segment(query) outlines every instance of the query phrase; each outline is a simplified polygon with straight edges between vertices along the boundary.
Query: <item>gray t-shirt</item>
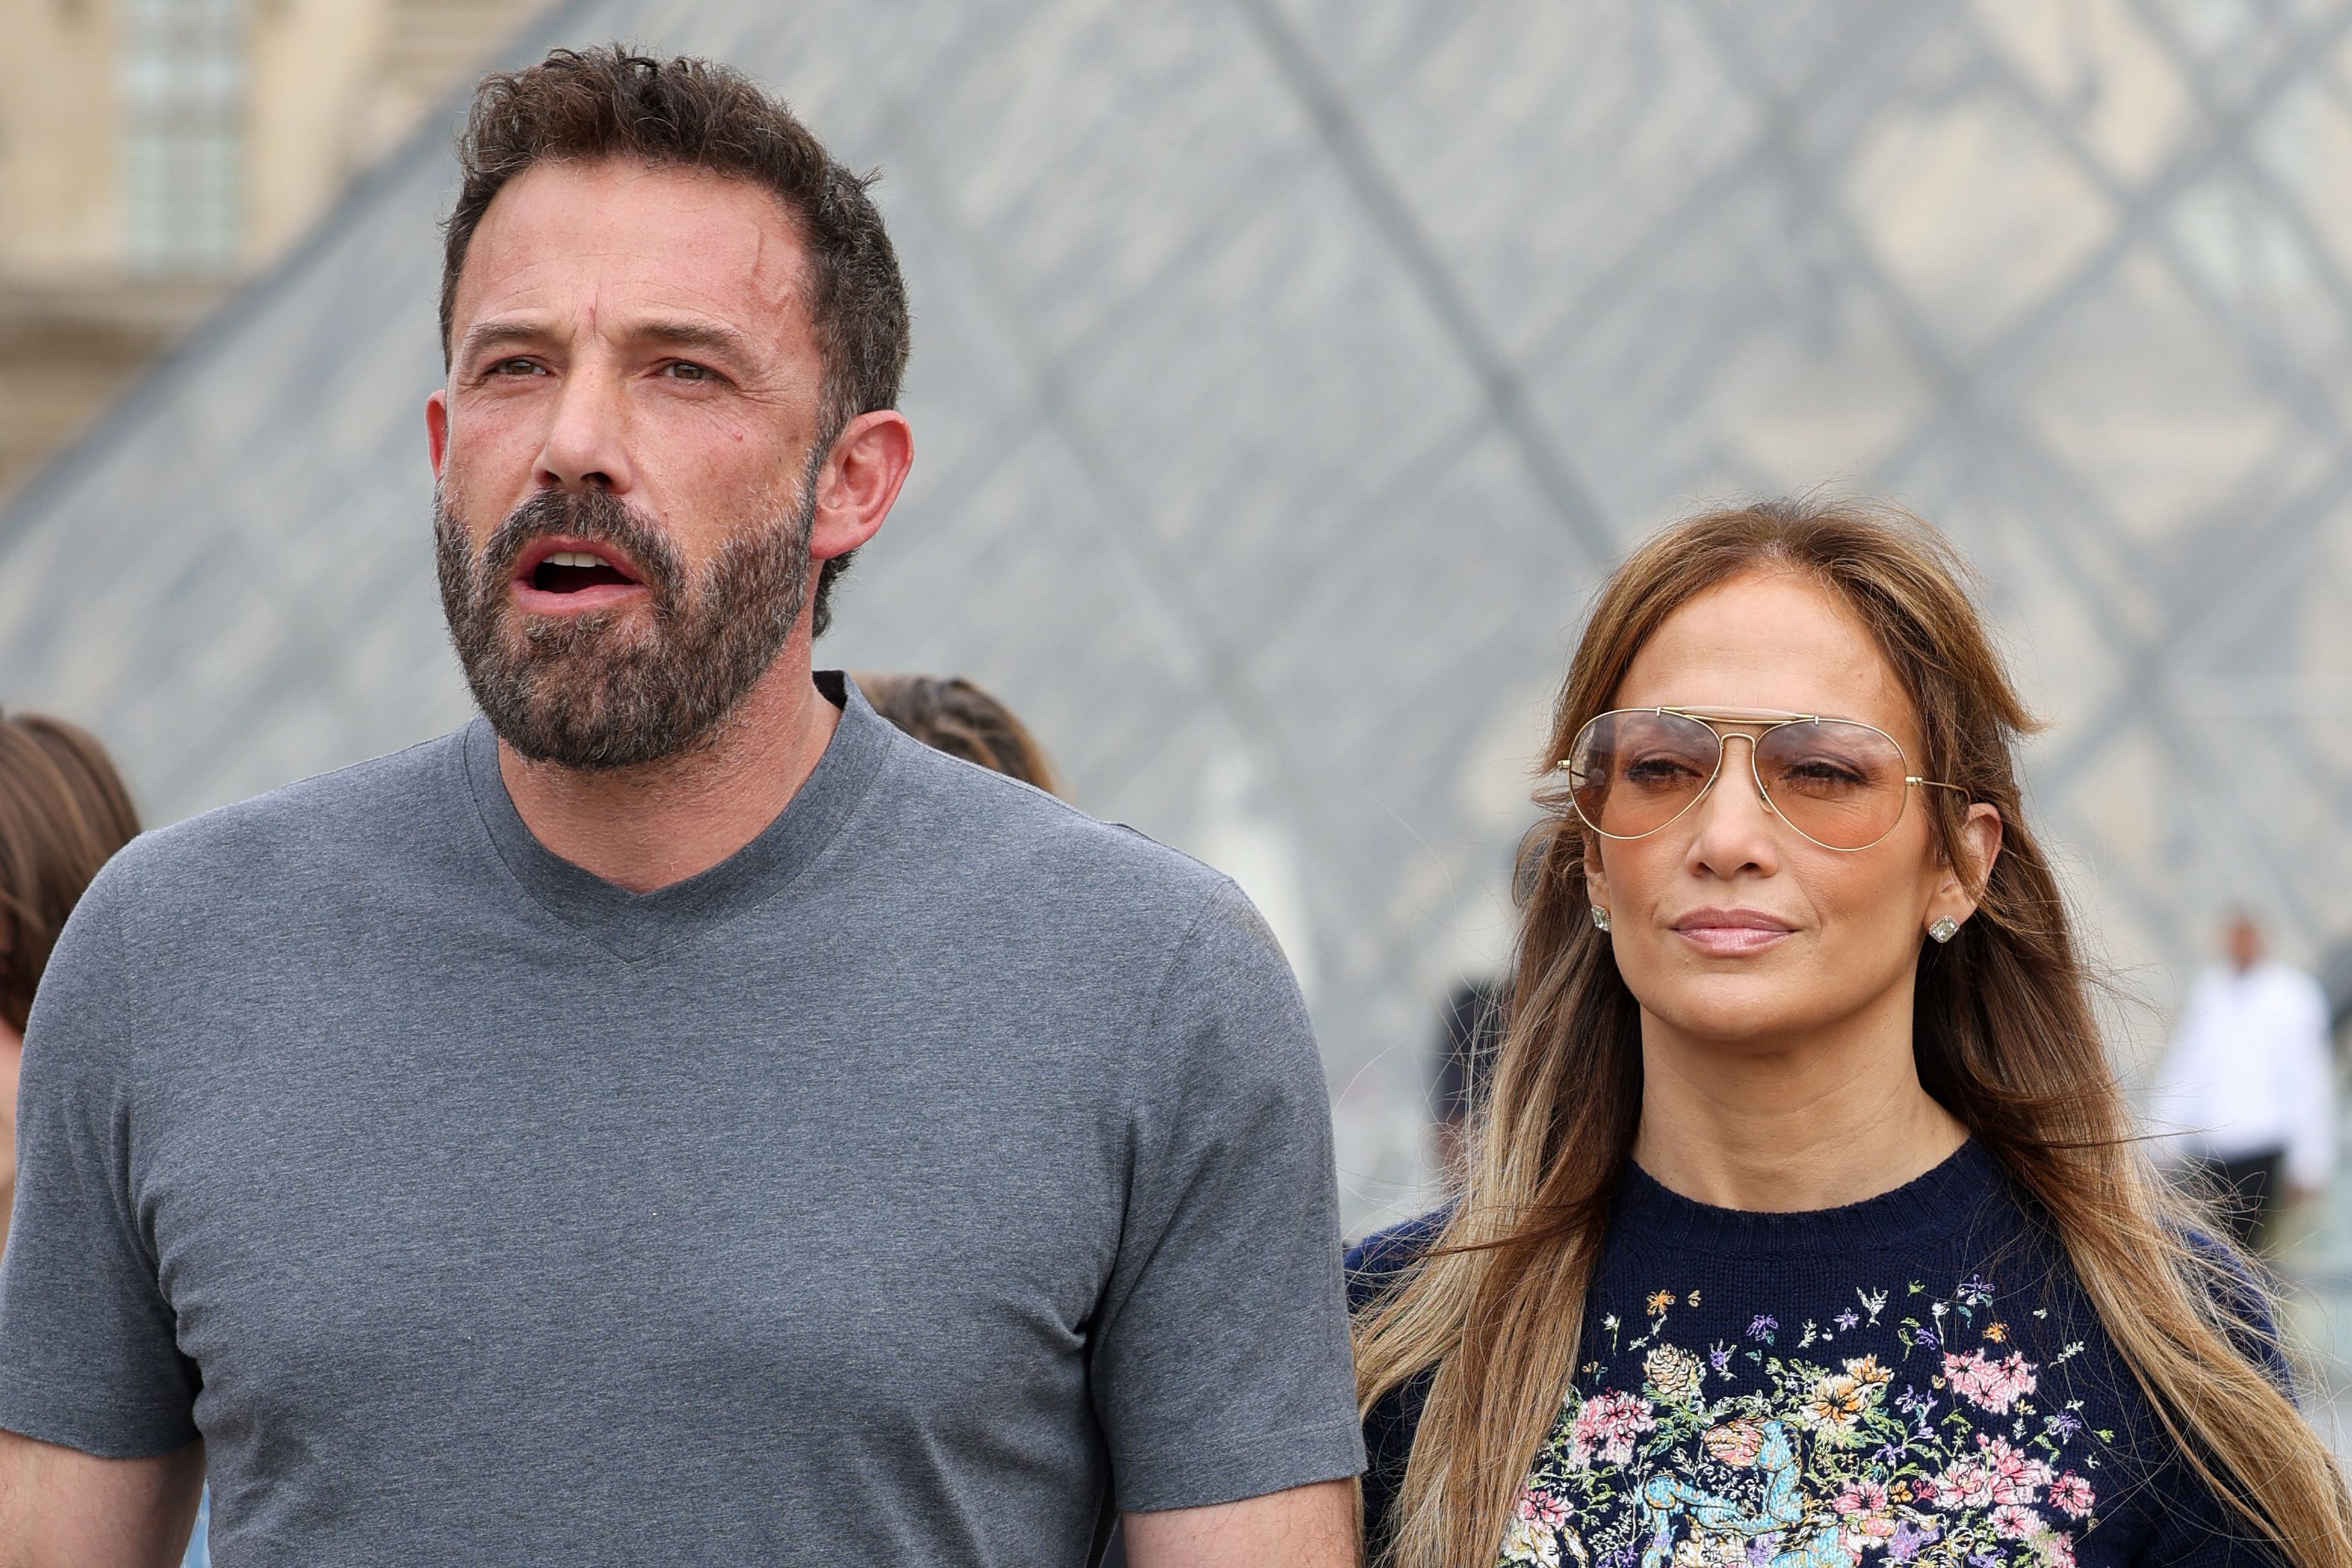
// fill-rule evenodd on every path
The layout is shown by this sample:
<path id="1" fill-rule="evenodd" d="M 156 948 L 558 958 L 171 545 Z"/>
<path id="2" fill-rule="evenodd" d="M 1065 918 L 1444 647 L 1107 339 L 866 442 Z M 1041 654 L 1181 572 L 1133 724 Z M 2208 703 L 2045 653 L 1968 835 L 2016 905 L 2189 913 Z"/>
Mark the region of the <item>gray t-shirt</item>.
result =
<path id="1" fill-rule="evenodd" d="M 20 1093 L 20 1185 L 0 1288 L 0 1427 L 103 1456 L 152 1455 L 205 1438 L 221 1568 L 439 1563 L 1075 1563 L 1086 1560 L 1108 1483 L 1129 1511 L 1201 1506 L 1359 1470 L 1324 1082 L 1297 988 L 1265 927 L 1229 882 L 1166 849 L 902 737 L 833 676 L 819 679 L 846 711 L 814 774 L 769 830 L 718 868 L 653 894 L 634 895 L 561 861 L 530 837 L 504 791 L 486 725 L 144 836 L 110 864 L 68 926 L 33 1010 Z"/>

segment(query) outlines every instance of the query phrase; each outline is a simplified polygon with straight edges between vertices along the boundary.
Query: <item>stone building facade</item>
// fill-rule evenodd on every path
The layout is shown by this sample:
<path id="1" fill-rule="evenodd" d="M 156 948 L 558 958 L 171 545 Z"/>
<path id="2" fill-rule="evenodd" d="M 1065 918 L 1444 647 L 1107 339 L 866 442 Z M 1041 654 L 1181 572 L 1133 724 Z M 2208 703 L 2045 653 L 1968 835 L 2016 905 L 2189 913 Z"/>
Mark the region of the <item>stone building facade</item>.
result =
<path id="1" fill-rule="evenodd" d="M 10 80 L 0 95 L 0 500 L 15 491 L 48 455 L 74 438 L 128 381 L 237 282 L 277 256 L 322 214 L 353 177 L 398 142 L 543 4 L 543 0 L 0 0 L 0 38 L 9 42 Z"/>

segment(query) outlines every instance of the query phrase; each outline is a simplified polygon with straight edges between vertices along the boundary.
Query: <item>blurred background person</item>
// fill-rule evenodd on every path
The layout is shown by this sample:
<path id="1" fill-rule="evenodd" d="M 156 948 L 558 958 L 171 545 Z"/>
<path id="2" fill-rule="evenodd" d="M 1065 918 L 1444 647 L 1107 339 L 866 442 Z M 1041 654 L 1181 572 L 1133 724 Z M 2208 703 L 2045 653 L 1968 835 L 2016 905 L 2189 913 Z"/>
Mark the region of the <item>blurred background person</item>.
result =
<path id="1" fill-rule="evenodd" d="M 853 677 L 877 713 L 905 733 L 934 748 L 1058 796 L 1064 792 L 1049 757 L 1026 727 L 1002 701 L 963 677 L 860 672 Z"/>
<path id="2" fill-rule="evenodd" d="M 0 1257 L 5 1250 L 16 1186 L 16 1107 L 25 1027 L 47 959 L 72 910 L 106 861 L 141 831 L 137 813 L 118 770 L 99 740 L 79 726 L 46 715 L 26 714 L 0 719 Z M 182 1568 L 207 1568 L 208 1495 L 201 1502 Z"/>
<path id="3" fill-rule="evenodd" d="M 15 1186 L 15 1113 L 24 1030 L 38 983 L 58 934 L 81 894 L 109 857 L 140 831 L 135 810 L 117 771 L 98 741 L 77 726 L 44 715 L 20 715 L 0 720 L 0 1249 L 4 1249 Z"/>
<path id="4" fill-rule="evenodd" d="M 2315 977 L 2266 956 L 2263 931 L 2249 912 L 2231 912 L 2221 933 L 2226 961 L 2201 973 L 2188 998 L 2154 1094 L 2153 1115 L 2174 1159 L 2217 1195 L 2240 1245 L 2267 1250 L 2282 1199 L 2297 1204 L 2321 1196 L 2335 1168 L 2337 1137 L 2327 1002 Z"/>
<path id="5" fill-rule="evenodd" d="M 1458 1179 L 1475 1111 L 1482 1096 L 1486 1075 L 1503 1037 L 1506 981 L 1498 975 L 1459 981 L 1447 998 L 1430 1065 L 1431 1160 L 1433 1174 L 1449 1186 Z"/>

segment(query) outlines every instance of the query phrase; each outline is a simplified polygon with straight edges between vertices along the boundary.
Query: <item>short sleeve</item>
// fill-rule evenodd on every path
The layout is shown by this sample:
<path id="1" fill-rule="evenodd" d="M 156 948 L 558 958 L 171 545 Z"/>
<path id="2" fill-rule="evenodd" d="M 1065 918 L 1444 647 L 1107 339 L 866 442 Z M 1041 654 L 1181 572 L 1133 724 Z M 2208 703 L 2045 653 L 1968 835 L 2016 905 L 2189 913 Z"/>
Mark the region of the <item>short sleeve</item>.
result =
<path id="1" fill-rule="evenodd" d="M 119 862 L 95 883 L 69 921 L 45 972 L 26 1030 L 17 1113 L 17 1186 L 6 1250 L 0 1258 L 0 1428 L 104 1457 L 127 1458 L 169 1452 L 198 1437 L 192 1413 L 199 1376 L 176 1345 L 174 1315 L 161 1292 L 152 1249 L 143 1231 L 132 1171 L 138 1072 L 128 992 L 136 972 L 124 950 L 116 904 L 122 881 Z"/>
<path id="2" fill-rule="evenodd" d="M 1119 1248 L 1097 1315 L 1090 1354 L 1094 1401 L 1110 1454 L 1117 1505 L 1129 1512 L 1205 1506 L 1356 1475 L 1362 1466 L 1342 1274 L 1328 1095 L 1304 1003 L 1270 932 L 1238 892 L 1222 883 L 1183 938 L 1156 996 L 1139 1048 L 1154 1059 L 1146 1099 L 1136 1107 L 1133 1165 Z"/>

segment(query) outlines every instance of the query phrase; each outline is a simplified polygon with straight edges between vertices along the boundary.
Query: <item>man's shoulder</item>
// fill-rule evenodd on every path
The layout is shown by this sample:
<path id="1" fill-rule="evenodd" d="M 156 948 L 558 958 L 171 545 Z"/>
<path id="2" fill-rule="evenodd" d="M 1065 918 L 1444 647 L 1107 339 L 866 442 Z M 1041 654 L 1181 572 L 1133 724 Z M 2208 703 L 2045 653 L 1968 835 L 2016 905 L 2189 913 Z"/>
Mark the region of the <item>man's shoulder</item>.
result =
<path id="1" fill-rule="evenodd" d="M 427 820 L 446 816 L 463 736 L 462 730 L 399 751 L 289 784 L 142 834 L 110 861 L 103 876 L 118 889 L 142 898 L 167 895 L 174 889 L 203 890 L 218 887 L 223 877 L 247 881 L 301 865 L 335 865 L 357 857 L 377 862 L 386 844 L 413 843 Z"/>
<path id="2" fill-rule="evenodd" d="M 1225 874 L 1126 825 L 1099 821 L 1052 794 L 905 737 L 897 737 L 888 770 L 892 835 L 933 861 L 961 863 L 982 874 L 1050 886 L 1063 895 L 1116 892 L 1126 904 L 1188 914 L 1236 891 Z"/>

